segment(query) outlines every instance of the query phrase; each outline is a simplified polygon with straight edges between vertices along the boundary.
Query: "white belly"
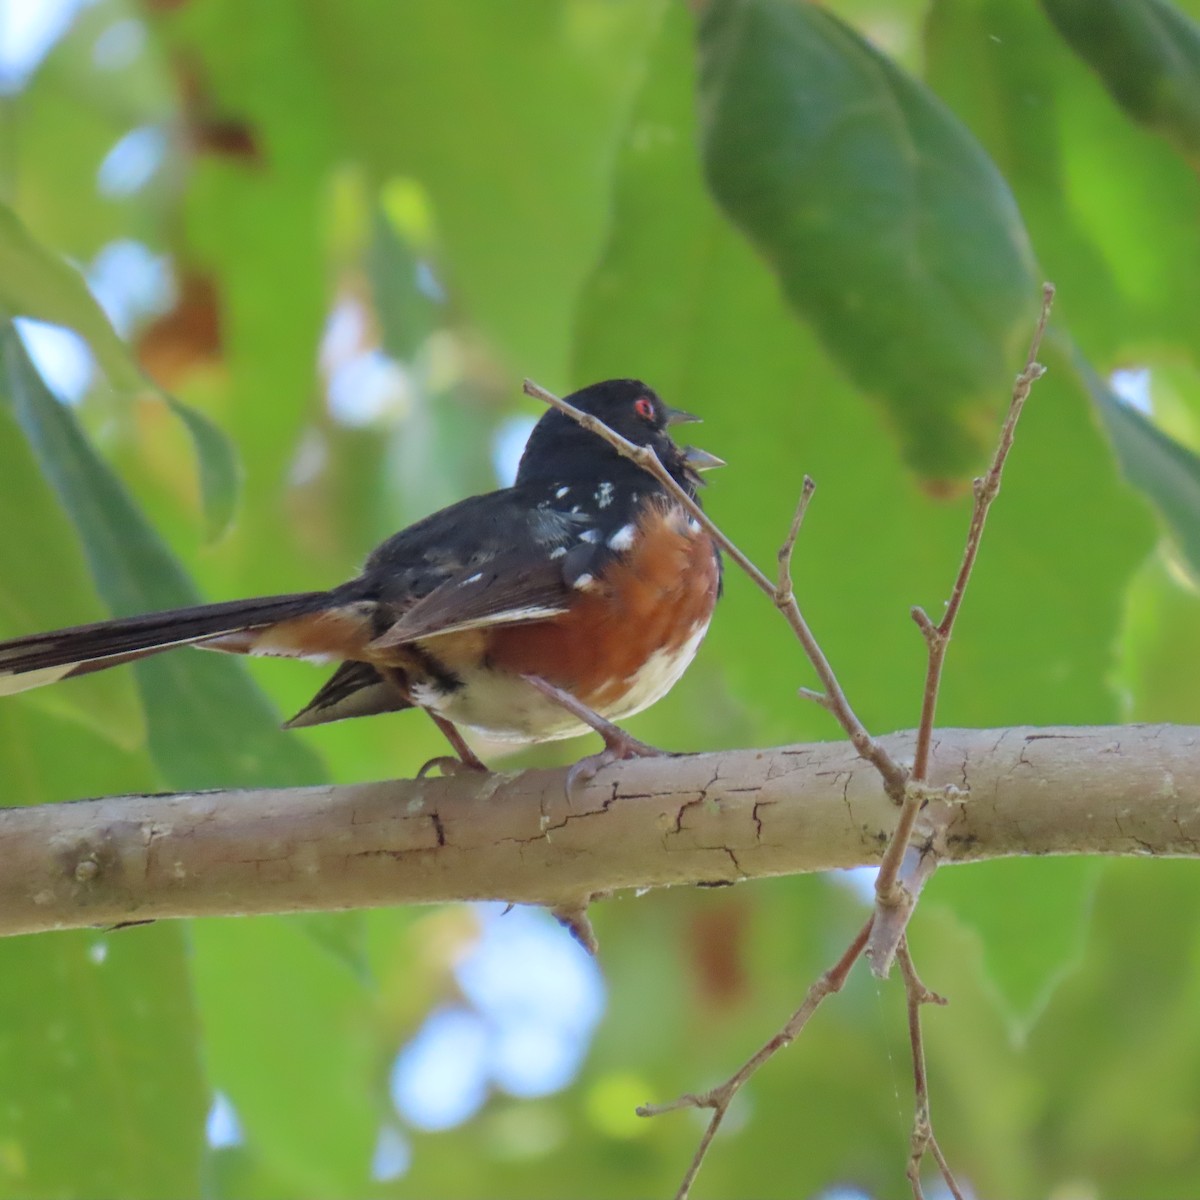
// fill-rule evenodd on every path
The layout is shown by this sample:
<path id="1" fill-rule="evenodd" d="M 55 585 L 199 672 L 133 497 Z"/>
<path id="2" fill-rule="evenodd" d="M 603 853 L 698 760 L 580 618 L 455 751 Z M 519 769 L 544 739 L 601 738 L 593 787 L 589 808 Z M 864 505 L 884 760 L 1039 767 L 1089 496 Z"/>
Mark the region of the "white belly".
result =
<path id="1" fill-rule="evenodd" d="M 464 686 L 446 695 L 427 685 L 415 685 L 411 696 L 416 703 L 434 711 L 457 725 L 468 727 L 493 740 L 523 743 L 564 739 L 589 732 L 587 726 L 527 682 L 485 667 L 468 673 L 459 672 Z M 660 650 L 647 659 L 629 681 L 630 687 L 617 701 L 598 710 L 608 720 L 619 721 L 646 709 L 669 692 L 693 660 L 710 623 L 706 620 L 696 626 L 685 642 L 673 651 Z"/>

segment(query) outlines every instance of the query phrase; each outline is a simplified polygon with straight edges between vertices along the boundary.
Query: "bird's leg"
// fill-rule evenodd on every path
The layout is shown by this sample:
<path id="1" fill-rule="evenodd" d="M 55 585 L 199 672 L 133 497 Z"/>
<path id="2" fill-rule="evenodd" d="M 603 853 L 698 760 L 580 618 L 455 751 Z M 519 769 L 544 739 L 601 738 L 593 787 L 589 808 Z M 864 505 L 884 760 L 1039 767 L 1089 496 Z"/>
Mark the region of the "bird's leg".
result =
<path id="1" fill-rule="evenodd" d="M 471 749 L 454 724 L 434 711 L 426 709 L 428 714 L 447 739 L 463 765 L 475 770 L 487 771 L 486 767 Z"/>
<path id="2" fill-rule="evenodd" d="M 444 775 L 465 769 L 487 773 L 488 769 L 466 743 L 454 724 L 431 709 L 423 708 L 449 742 L 458 757 L 438 756 L 427 761 L 417 773 L 417 778 L 422 778 L 436 766 Z M 412 702 L 403 673 L 396 668 L 376 665 L 376 669 L 383 678 L 389 682 L 404 699 Z"/>
<path id="3" fill-rule="evenodd" d="M 525 674 L 523 678 L 532 686 L 598 733 L 604 740 L 605 748 L 602 752 L 585 757 L 571 767 L 567 775 L 566 788 L 569 798 L 576 784 L 590 780 L 600 769 L 615 762 L 635 757 L 658 757 L 671 756 L 672 752 L 661 750 L 636 739 L 580 701 L 568 692 L 548 682 L 540 676 Z"/>
<path id="4" fill-rule="evenodd" d="M 438 767 L 444 775 L 452 775 L 458 770 L 481 770 L 486 773 L 487 768 L 479 761 L 479 757 L 464 740 L 456 726 L 429 707 L 424 710 L 430 715 L 430 719 L 443 733 L 458 757 L 453 759 L 448 755 L 439 755 L 426 763 L 416 774 L 416 778 L 423 779 L 434 767 Z M 396 689 L 409 703 L 413 703 L 403 671 L 393 667 L 376 664 L 376 671 Z"/>

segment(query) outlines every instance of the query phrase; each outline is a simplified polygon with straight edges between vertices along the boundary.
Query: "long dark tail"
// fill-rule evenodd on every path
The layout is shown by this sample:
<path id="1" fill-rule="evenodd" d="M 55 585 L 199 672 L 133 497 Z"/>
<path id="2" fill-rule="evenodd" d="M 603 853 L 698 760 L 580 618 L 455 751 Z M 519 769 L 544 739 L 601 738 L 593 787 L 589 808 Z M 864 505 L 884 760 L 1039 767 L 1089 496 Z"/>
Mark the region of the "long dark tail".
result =
<path id="1" fill-rule="evenodd" d="M 15 693 L 123 663 L 175 647 L 199 643 L 225 635 L 244 633 L 324 610 L 331 604 L 331 592 L 310 592 L 204 605 L 99 622 L 0 642 L 0 695 Z"/>

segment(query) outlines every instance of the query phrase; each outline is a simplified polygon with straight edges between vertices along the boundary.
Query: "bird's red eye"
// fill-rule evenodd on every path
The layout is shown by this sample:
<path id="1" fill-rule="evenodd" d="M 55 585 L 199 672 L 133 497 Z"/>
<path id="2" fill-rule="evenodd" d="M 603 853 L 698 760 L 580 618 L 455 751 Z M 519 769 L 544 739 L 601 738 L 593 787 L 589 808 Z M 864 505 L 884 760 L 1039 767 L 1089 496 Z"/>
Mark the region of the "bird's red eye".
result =
<path id="1" fill-rule="evenodd" d="M 642 396 L 635 402 L 634 409 L 639 416 L 648 421 L 653 421 L 656 415 L 652 400 L 648 397 Z"/>

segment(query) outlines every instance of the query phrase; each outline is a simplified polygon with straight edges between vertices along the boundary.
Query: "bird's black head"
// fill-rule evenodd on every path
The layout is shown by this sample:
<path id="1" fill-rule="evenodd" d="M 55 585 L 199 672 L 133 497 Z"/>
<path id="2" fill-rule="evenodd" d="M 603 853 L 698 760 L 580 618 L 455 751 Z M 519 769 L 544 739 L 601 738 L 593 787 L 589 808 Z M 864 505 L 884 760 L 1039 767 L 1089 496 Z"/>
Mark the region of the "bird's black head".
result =
<path id="1" fill-rule="evenodd" d="M 569 404 L 595 417 L 633 444 L 652 448 L 672 476 L 693 495 L 698 484 L 697 464 L 706 459 L 704 466 L 718 465 L 719 461 L 696 451 L 683 451 L 673 440 L 667 430 L 672 425 L 700 419 L 668 405 L 650 388 L 640 380 L 620 379 L 596 383 L 565 397 Z M 635 473 L 647 479 L 643 471 L 601 438 L 558 409 L 551 408 L 539 419 L 530 436 L 518 469 L 517 485 L 545 482 L 563 482 L 576 478 L 613 478 Z"/>

